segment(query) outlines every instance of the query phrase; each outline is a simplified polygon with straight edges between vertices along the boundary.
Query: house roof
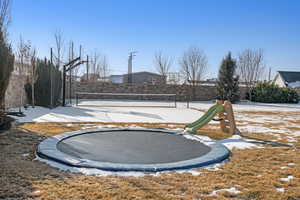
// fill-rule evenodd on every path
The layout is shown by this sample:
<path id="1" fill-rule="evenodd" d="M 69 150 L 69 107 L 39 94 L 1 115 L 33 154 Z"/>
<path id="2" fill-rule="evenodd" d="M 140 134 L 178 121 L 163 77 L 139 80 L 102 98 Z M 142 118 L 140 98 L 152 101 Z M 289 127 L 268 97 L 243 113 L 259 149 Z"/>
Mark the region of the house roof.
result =
<path id="1" fill-rule="evenodd" d="M 287 83 L 288 83 L 300 81 L 300 72 L 292 71 L 278 71 L 278 72 L 286 84 Z"/>
<path id="2" fill-rule="evenodd" d="M 123 77 L 123 75 L 110 75 L 111 78 L 116 77 Z"/>
<path id="3" fill-rule="evenodd" d="M 136 72 L 132 73 L 133 75 L 146 74 L 152 75 L 155 76 L 162 76 L 162 75 L 155 73 L 144 71 L 140 72 Z M 124 74 L 126 76 L 129 74 Z"/>
<path id="4" fill-rule="evenodd" d="M 135 72 L 131 74 L 134 75 L 147 74 L 151 75 L 156 76 L 162 76 L 162 75 L 155 73 L 144 71 L 140 72 Z M 119 77 L 128 76 L 128 74 L 125 74 L 121 75 L 110 75 L 110 77 Z"/>

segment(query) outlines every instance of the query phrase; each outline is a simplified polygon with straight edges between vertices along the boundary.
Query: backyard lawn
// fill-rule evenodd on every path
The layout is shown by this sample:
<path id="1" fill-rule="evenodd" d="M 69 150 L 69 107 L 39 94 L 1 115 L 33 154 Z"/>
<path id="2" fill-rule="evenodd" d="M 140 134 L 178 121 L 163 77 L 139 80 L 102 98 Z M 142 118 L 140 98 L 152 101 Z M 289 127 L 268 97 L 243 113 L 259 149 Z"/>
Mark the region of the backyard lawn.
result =
<path id="1" fill-rule="evenodd" d="M 151 174 L 135 173 L 116 173 L 101 171 L 88 175 L 91 171 L 82 169 L 80 173 L 72 173 L 68 171 L 62 171 L 36 159 L 35 150 L 38 144 L 47 137 L 66 132 L 83 129 L 114 127 L 126 127 L 130 126 L 152 128 L 182 129 L 186 123 L 201 115 L 212 104 L 206 103 L 192 104 L 193 109 L 171 109 L 170 112 L 181 112 L 187 115 L 191 111 L 191 117 L 182 122 L 173 118 L 168 123 L 166 111 L 161 115 L 152 109 L 140 109 L 131 114 L 135 115 L 137 122 L 130 121 L 126 122 L 125 117 L 118 121 L 113 118 L 121 119 L 120 115 L 131 115 L 122 108 L 113 111 L 108 118 L 100 118 L 100 112 L 105 112 L 109 115 L 108 110 L 100 111 L 96 109 L 95 113 L 88 111 L 88 119 L 67 120 L 68 113 L 59 112 L 55 109 L 42 113 L 40 108 L 32 109 L 27 111 L 28 115 L 14 124 L 12 129 L 0 134 L 0 158 L 1 162 L 0 175 L 0 199 L 114 199 L 281 199 L 295 200 L 300 198 L 300 106 L 259 105 L 235 105 L 234 108 L 237 125 L 243 135 L 255 138 L 274 141 L 291 145 L 291 147 L 278 147 L 256 144 L 249 144 L 238 137 L 232 137 L 220 131 L 217 122 L 211 123 L 199 130 L 199 134 L 208 136 L 212 139 L 219 140 L 233 152 L 228 161 L 207 168 Z M 89 121 L 93 114 L 97 115 L 94 121 Z M 76 114 L 74 109 L 71 118 Z M 56 121 L 59 117 L 64 120 Z M 40 111 L 39 115 L 32 115 Z"/>

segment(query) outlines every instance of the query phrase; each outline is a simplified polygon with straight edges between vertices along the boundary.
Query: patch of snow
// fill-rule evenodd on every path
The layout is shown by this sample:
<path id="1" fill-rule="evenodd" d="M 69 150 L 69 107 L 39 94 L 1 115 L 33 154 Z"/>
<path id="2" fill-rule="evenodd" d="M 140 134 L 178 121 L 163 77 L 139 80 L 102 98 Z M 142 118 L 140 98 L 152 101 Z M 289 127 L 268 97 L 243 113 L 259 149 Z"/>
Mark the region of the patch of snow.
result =
<path id="1" fill-rule="evenodd" d="M 189 173 L 193 175 L 194 176 L 198 176 L 202 174 L 203 173 L 195 170 L 179 170 L 175 172 L 180 173 Z M 164 171 L 163 173 L 165 173 Z"/>
<path id="2" fill-rule="evenodd" d="M 239 128 L 242 132 L 259 133 L 285 133 L 290 130 L 287 129 L 283 130 L 278 129 L 278 127 L 276 127 L 276 129 L 267 128 L 267 127 L 251 125 L 252 126 L 247 125 L 249 126 L 244 126 Z M 271 135 L 277 136 L 279 135 L 273 134 Z"/>
<path id="3" fill-rule="evenodd" d="M 246 140 L 241 137 L 242 136 L 237 135 L 233 135 L 232 137 L 222 140 L 213 140 L 206 136 L 198 135 L 187 134 L 183 134 L 184 137 L 188 139 L 195 140 L 199 141 L 205 144 L 210 145 L 215 143 L 219 143 L 224 145 L 230 150 L 235 149 L 233 148 L 240 149 L 254 148 L 258 148 L 261 147 L 256 144 L 250 143 Z"/>
<path id="4" fill-rule="evenodd" d="M 214 143 L 215 143 L 212 139 L 207 136 L 199 135 L 187 134 L 183 134 L 183 138 L 184 137 L 191 140 L 195 140 L 205 144 L 210 145 Z"/>
<path id="5" fill-rule="evenodd" d="M 300 104 L 296 104 L 276 103 L 263 103 L 246 101 L 242 101 L 235 104 L 233 104 L 233 110 L 236 111 L 282 111 L 299 111 L 300 109 Z M 215 103 L 212 101 L 198 101 L 196 102 L 190 102 L 190 107 L 200 108 L 203 109 L 207 109 Z"/>
<path id="6" fill-rule="evenodd" d="M 276 191 L 279 192 L 284 193 L 285 192 L 285 188 L 276 188 Z"/>
<path id="7" fill-rule="evenodd" d="M 79 173 L 87 175 L 106 176 L 125 176 L 142 177 L 147 175 L 158 176 L 162 174 L 168 173 L 172 171 L 166 171 L 153 173 L 147 172 L 136 172 L 132 171 L 124 172 L 120 172 L 108 171 L 90 168 L 80 168 L 69 166 L 53 161 L 41 158 L 37 156 L 35 159 L 36 160 L 43 162 L 49 165 L 62 171 L 68 171 L 74 173 Z M 190 169 L 186 170 L 175 170 L 175 172 L 180 173 L 189 173 L 193 175 L 194 176 L 198 176 L 202 174 L 202 172 L 200 172 L 194 169 Z M 209 166 L 213 168 L 213 165 Z"/>
<path id="8" fill-rule="evenodd" d="M 296 142 L 298 141 L 294 138 L 290 136 L 286 137 L 288 138 L 288 142 L 293 143 L 291 142 Z"/>
<path id="9" fill-rule="evenodd" d="M 289 167 L 285 166 L 281 166 L 283 167 L 280 167 L 280 169 L 287 169 Z"/>
<path id="10" fill-rule="evenodd" d="M 300 81 L 295 81 L 297 82 L 292 82 L 288 83 L 288 86 L 292 88 L 295 88 L 300 87 Z"/>
<path id="11" fill-rule="evenodd" d="M 243 149 L 253 148 L 257 148 L 261 147 L 256 144 L 250 143 L 246 141 L 248 140 L 244 140 L 241 136 L 237 135 L 233 135 L 232 137 L 222 140 L 217 141 L 215 142 L 220 143 L 224 145 L 229 149 L 231 150 L 235 148 L 236 149 Z"/>
<path id="12" fill-rule="evenodd" d="M 214 190 L 209 196 L 216 196 L 218 192 L 222 191 L 226 191 L 233 194 L 238 194 L 241 192 L 234 187 L 232 187 L 227 189 Z"/>
<path id="13" fill-rule="evenodd" d="M 32 194 L 38 194 L 42 192 L 39 190 L 35 190 L 37 191 L 33 191 Z"/>
<path id="14" fill-rule="evenodd" d="M 139 172 L 113 172 L 96 169 L 88 168 L 80 168 L 69 166 L 56 162 L 38 157 L 36 157 L 36 160 L 43 162 L 53 167 L 63 171 L 68 171 L 74 173 L 81 173 L 87 175 L 106 176 L 131 176 L 138 177 L 145 176 L 145 173 Z"/>
<path id="15" fill-rule="evenodd" d="M 288 166 L 295 166 L 297 164 L 293 163 L 288 163 Z"/>
<path id="16" fill-rule="evenodd" d="M 227 160 L 225 160 L 220 163 L 215 164 L 206 166 L 206 169 L 213 171 L 217 171 L 221 169 L 219 167 L 223 165 L 227 162 L 229 161 Z"/>
<path id="17" fill-rule="evenodd" d="M 290 134 L 293 134 L 295 136 L 300 136 L 300 131 L 295 131 Z"/>
<path id="18" fill-rule="evenodd" d="M 289 176 L 285 178 L 280 178 L 281 181 L 283 181 L 287 182 L 293 179 L 294 177 L 290 175 L 291 176 Z"/>

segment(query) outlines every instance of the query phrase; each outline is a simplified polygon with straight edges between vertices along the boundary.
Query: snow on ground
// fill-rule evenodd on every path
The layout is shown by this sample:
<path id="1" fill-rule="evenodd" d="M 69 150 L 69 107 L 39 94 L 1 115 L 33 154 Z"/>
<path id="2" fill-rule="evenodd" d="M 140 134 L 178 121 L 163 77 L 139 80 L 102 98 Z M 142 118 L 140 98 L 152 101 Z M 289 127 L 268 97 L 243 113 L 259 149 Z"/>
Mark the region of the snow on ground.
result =
<path id="1" fill-rule="evenodd" d="M 85 101 L 85 104 L 79 104 L 79 106 L 61 107 L 50 109 L 36 106 L 35 108 L 31 108 L 31 107 L 24 111 L 26 117 L 14 117 L 21 122 L 146 122 L 156 122 L 185 123 L 189 123 L 199 118 L 204 113 L 196 110 L 186 108 L 186 102 L 177 102 L 177 108 L 167 107 L 157 107 L 160 106 L 172 106 L 173 104 L 169 102 L 133 101 L 135 102 L 129 101 Z M 242 103 L 232 105 L 235 111 L 300 111 L 300 104 L 269 104 L 246 102 L 240 102 Z M 280 116 L 274 119 L 275 116 L 263 118 L 254 118 L 246 115 L 238 116 L 238 120 L 261 122 L 267 121 L 282 120 Z M 200 102 L 194 102 L 190 103 L 190 107 L 194 107 L 199 109 L 206 110 L 215 103 L 211 101 L 202 101 Z M 295 118 L 291 118 L 292 121 Z"/>
<path id="2" fill-rule="evenodd" d="M 284 111 L 300 111 L 300 102 L 297 104 L 288 104 L 282 103 L 278 104 L 272 103 L 263 103 L 244 101 L 242 101 L 238 103 L 233 105 L 234 112 L 235 111 L 279 111 L 283 112 Z M 207 109 L 215 102 L 211 101 L 195 101 L 197 102 L 192 102 L 190 103 L 190 107 L 194 107 L 203 109 Z"/>
<path id="3" fill-rule="evenodd" d="M 233 194 L 238 194 L 241 192 L 234 187 L 232 187 L 227 189 L 214 190 L 209 196 L 214 196 L 218 195 L 218 192 L 222 191 L 226 191 Z"/>
<path id="4" fill-rule="evenodd" d="M 283 181 L 287 182 L 293 179 L 295 177 L 291 176 L 288 176 L 284 178 L 280 178 L 281 181 Z"/>
<path id="5" fill-rule="evenodd" d="M 200 117 L 203 113 L 198 111 L 181 107 L 180 108 L 150 107 L 97 107 L 93 106 L 89 107 L 85 106 L 59 107 L 52 109 L 45 108 L 36 106 L 35 108 L 29 108 L 24 111 L 25 117 L 14 117 L 21 122 L 146 122 L 159 122 L 188 123 L 195 120 Z"/>
<path id="6" fill-rule="evenodd" d="M 299 88 L 300 86 L 300 81 L 295 81 L 297 82 L 292 82 L 288 83 L 288 86 L 292 88 Z"/>
<path id="7" fill-rule="evenodd" d="M 276 188 L 276 191 L 279 192 L 284 193 L 285 192 L 285 188 Z"/>
<path id="8" fill-rule="evenodd" d="M 50 109 L 41 107 L 29 108 L 24 111 L 26 117 L 14 117 L 21 122 L 133 122 L 156 123 L 190 123 L 197 119 L 210 107 L 215 103 L 211 101 L 190 102 L 190 108 L 187 108 L 186 102 L 177 102 L 177 108 L 173 108 L 175 102 L 144 101 L 99 101 L 87 100 L 81 102 L 78 106 L 60 107 Z M 281 139 L 284 134 L 290 143 L 296 142 L 295 137 L 300 135 L 300 122 L 300 116 L 295 111 L 300 112 L 300 104 L 271 104 L 247 102 L 241 102 L 233 105 L 233 109 L 236 113 L 235 117 L 238 127 L 242 133 L 259 133 L 271 135 Z M 220 122 L 212 121 L 209 124 L 217 124 Z M 272 113 L 266 114 L 262 113 L 262 111 L 268 111 Z M 280 111 L 285 113 L 284 115 L 279 113 Z M 288 128 L 293 126 L 293 129 Z M 92 128 L 87 126 L 86 128 Z"/>
<path id="9" fill-rule="evenodd" d="M 213 140 L 206 136 L 198 135 L 194 135 L 186 134 L 188 135 L 183 135 L 185 138 L 199 141 L 203 143 L 208 145 L 212 143 L 219 143 L 225 145 L 229 150 L 236 149 L 240 149 L 255 148 L 259 147 L 258 145 L 251 143 L 248 142 L 249 140 L 244 139 L 240 136 L 239 135 L 235 135 L 229 138 L 222 140 Z"/>

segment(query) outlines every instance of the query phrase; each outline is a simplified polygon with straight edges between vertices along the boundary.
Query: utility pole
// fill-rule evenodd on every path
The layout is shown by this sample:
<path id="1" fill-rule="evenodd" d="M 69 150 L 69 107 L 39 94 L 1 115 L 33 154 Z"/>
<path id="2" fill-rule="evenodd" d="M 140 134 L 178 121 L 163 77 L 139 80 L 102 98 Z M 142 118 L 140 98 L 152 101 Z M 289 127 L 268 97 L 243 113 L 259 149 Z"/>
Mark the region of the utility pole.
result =
<path id="1" fill-rule="evenodd" d="M 89 75 L 89 57 L 87 54 L 87 58 L 86 69 L 86 73 L 87 71 L 86 76 L 86 80 L 88 83 Z"/>
<path id="2" fill-rule="evenodd" d="M 270 82 L 271 80 L 271 68 L 269 68 L 269 73 L 268 78 Z"/>
<path id="3" fill-rule="evenodd" d="M 133 80 L 132 75 L 132 61 L 134 56 L 136 56 L 135 54 L 138 52 L 134 51 L 129 53 L 128 64 L 128 83 L 131 84 L 132 84 Z"/>

